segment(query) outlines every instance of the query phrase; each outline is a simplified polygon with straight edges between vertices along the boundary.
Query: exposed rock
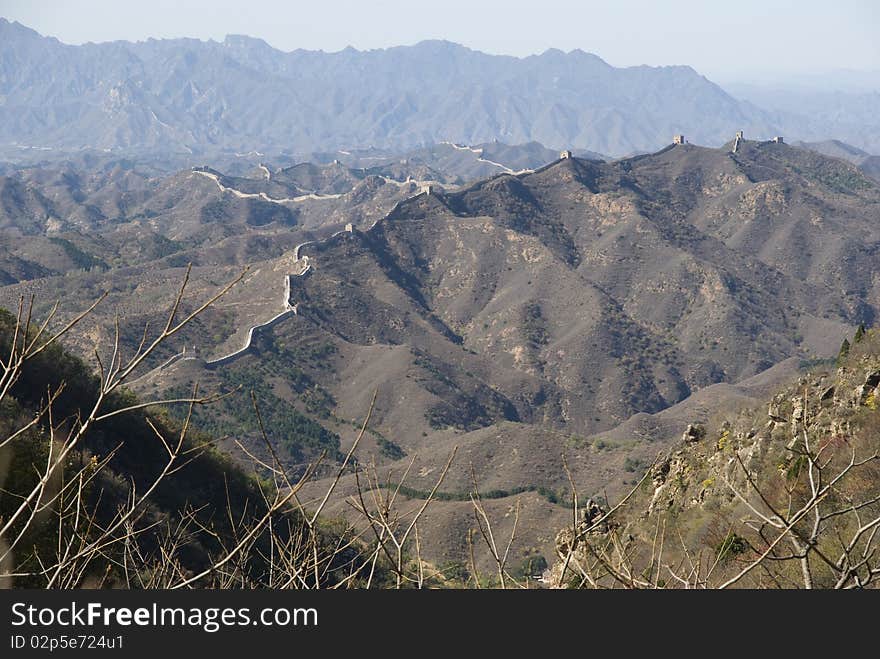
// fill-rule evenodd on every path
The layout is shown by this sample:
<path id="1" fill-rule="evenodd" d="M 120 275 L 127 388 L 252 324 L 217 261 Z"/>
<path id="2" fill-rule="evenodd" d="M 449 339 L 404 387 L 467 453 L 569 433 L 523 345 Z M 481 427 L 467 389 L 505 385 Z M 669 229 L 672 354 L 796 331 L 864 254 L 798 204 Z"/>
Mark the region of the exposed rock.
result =
<path id="1" fill-rule="evenodd" d="M 832 437 L 845 437 L 850 435 L 852 431 L 851 428 L 851 424 L 849 420 L 841 419 L 835 419 L 830 421 L 829 432 Z"/>
<path id="2" fill-rule="evenodd" d="M 878 392 L 880 392 L 880 370 L 878 370 L 868 374 L 863 385 L 862 385 L 856 389 L 856 395 L 859 405 L 866 405 L 872 396 L 876 399 Z"/>
<path id="3" fill-rule="evenodd" d="M 796 423 L 800 423 L 804 420 L 804 416 L 806 412 L 805 401 L 802 396 L 796 396 L 791 399 L 792 407 L 791 420 Z"/>
<path id="4" fill-rule="evenodd" d="M 683 435 L 680 447 L 657 464 L 651 473 L 653 488 L 639 489 L 615 517 L 633 546 L 640 546 L 648 557 L 657 541 L 658 528 L 675 529 L 688 541 L 704 547 L 707 539 L 717 548 L 716 535 L 735 525 L 739 534 L 750 533 L 747 521 L 752 515 L 737 493 L 748 495 L 756 490 L 786 499 L 785 493 L 798 484 L 808 487 L 801 457 L 806 439 L 812 452 L 823 451 L 822 460 L 831 460 L 836 454 L 848 461 L 852 448 L 864 455 L 878 448 L 876 396 L 880 395 L 880 341 L 869 354 L 851 356 L 845 369 L 833 370 L 823 377 L 815 373 L 792 382 L 769 401 L 768 413 L 772 419 L 761 426 L 762 408 L 745 409 L 720 424 L 706 425 L 705 434 L 714 441 L 701 444 L 694 441 L 696 430 L 692 424 Z M 876 479 L 867 470 L 862 478 L 852 479 L 843 484 L 855 501 L 876 497 Z M 582 565 L 591 556 L 578 546 L 572 559 Z M 725 568 L 733 572 L 741 568 L 733 561 Z"/>
<path id="5" fill-rule="evenodd" d="M 657 467 L 652 475 L 652 479 L 655 490 L 648 508 L 649 513 L 660 507 L 667 507 L 671 506 L 680 490 L 687 487 L 688 480 L 687 476 L 690 469 L 681 451 L 678 451 L 665 460 Z"/>
<path id="6" fill-rule="evenodd" d="M 779 401 L 775 400 L 768 405 L 768 417 L 772 423 L 781 423 L 783 424 L 788 423 L 788 419 L 781 416 L 780 410 L 780 406 Z"/>
<path id="7" fill-rule="evenodd" d="M 577 545 L 590 537 L 600 537 L 619 525 L 615 522 L 606 520 L 599 524 L 596 523 L 609 512 L 592 498 L 588 498 L 580 509 L 576 532 L 573 532 L 570 526 L 564 529 L 557 534 L 555 545 L 557 556 L 563 558 L 567 556 L 573 545 Z M 544 573 L 545 581 L 555 587 L 562 586 L 562 563 L 558 562 Z"/>
<path id="8" fill-rule="evenodd" d="M 582 539 L 585 535 L 601 535 L 608 532 L 612 525 L 607 521 L 597 524 L 607 512 L 604 508 L 591 498 L 585 502 L 583 506 L 579 511 L 579 517 L 576 536 L 578 540 Z M 573 541 L 573 536 L 569 527 L 558 534 L 556 544 L 558 553 L 563 554 L 567 553 L 569 544 Z"/>
<path id="9" fill-rule="evenodd" d="M 871 396 L 874 392 L 874 388 L 863 384 L 856 388 L 855 392 L 856 398 L 860 405 L 864 405 L 867 401 L 869 396 Z"/>
<path id="10" fill-rule="evenodd" d="M 700 441 L 704 439 L 706 435 L 706 428 L 701 424 L 689 424 L 682 436 L 682 441 L 687 443 Z"/>
<path id="11" fill-rule="evenodd" d="M 663 485 L 666 481 L 670 468 L 671 460 L 667 458 L 656 466 L 652 475 L 652 481 L 656 489 L 657 488 Z"/>
<path id="12" fill-rule="evenodd" d="M 591 498 L 588 498 L 580 510 L 580 516 L 579 531 L 585 531 L 589 528 L 605 515 L 607 511 L 595 501 Z M 603 532 L 607 529 L 607 525 L 602 523 L 595 531 L 601 528 Z"/>

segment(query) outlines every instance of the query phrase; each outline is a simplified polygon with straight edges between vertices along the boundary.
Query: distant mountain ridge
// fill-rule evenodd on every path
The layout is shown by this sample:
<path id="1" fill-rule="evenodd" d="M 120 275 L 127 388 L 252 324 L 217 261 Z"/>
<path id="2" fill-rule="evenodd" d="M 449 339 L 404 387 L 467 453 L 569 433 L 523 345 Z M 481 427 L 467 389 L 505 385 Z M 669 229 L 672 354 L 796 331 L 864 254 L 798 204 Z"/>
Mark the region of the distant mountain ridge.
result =
<path id="1" fill-rule="evenodd" d="M 860 88 L 854 88 L 836 79 L 826 80 L 824 86 L 814 82 L 812 87 L 801 88 L 783 84 L 776 86 L 752 85 L 733 83 L 725 85 L 725 89 L 737 98 L 756 105 L 770 112 L 793 138 L 809 141 L 826 141 L 832 138 L 846 142 L 872 154 L 880 154 L 880 81 L 866 73 Z"/>
<path id="2" fill-rule="evenodd" d="M 754 136 L 775 134 L 779 129 L 770 115 L 729 95 L 688 66 L 614 68 L 595 55 L 578 50 L 567 53 L 554 49 L 524 58 L 485 54 L 446 41 L 425 41 L 416 45 L 366 51 L 350 48 L 333 53 L 300 50 L 284 53 L 255 38 L 230 35 L 222 42 L 181 39 L 67 45 L 16 23 L 0 19 L 0 147 L 194 150 L 224 148 L 244 151 L 282 145 L 300 152 L 352 147 L 410 148 L 447 140 L 471 145 L 496 139 L 509 143 L 536 141 L 555 148 L 577 148 L 615 155 L 656 150 L 682 131 L 695 142 L 720 145 L 738 128 Z"/>
<path id="3" fill-rule="evenodd" d="M 838 140 L 828 140 L 820 142 L 797 142 L 795 145 L 832 157 L 838 158 L 853 163 L 863 172 L 876 180 L 880 180 L 880 156 L 872 155 L 856 147 Z"/>

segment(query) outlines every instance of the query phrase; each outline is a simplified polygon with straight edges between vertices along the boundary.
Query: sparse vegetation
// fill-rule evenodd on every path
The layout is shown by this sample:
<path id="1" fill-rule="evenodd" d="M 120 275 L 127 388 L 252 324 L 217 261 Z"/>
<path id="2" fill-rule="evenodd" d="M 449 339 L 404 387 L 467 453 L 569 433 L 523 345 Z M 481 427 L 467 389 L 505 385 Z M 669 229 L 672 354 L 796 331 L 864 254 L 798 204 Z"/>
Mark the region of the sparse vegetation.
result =
<path id="1" fill-rule="evenodd" d="M 747 541 L 742 537 L 731 531 L 724 538 L 716 549 L 717 560 L 721 561 L 746 553 L 750 548 Z"/>
<path id="2" fill-rule="evenodd" d="M 71 259 L 78 268 L 88 271 L 95 267 L 107 270 L 109 266 L 101 259 L 92 256 L 83 251 L 68 239 L 57 237 L 50 237 L 49 241 L 61 247 L 69 258 Z"/>
<path id="3" fill-rule="evenodd" d="M 624 471 L 630 473 L 634 473 L 640 476 L 650 464 L 644 458 L 635 458 L 627 456 L 624 461 Z"/>
<path id="4" fill-rule="evenodd" d="M 810 476 L 839 474 L 848 446 L 867 450 L 878 402 L 876 387 L 847 380 L 873 364 L 873 332 L 861 326 L 832 359 L 805 358 L 831 328 L 872 316 L 874 274 L 863 251 L 876 232 L 877 187 L 855 188 L 820 156 L 752 144 L 736 155 L 697 146 L 608 163 L 572 161 L 405 201 L 416 186 L 388 184 L 389 168 L 370 166 L 375 182 L 341 164 L 274 169 L 270 178 L 218 175 L 242 197 L 197 172 L 130 176 L 130 191 L 97 172 L 71 202 L 59 182 L 58 208 L 49 208 L 45 173 L 13 172 L 15 239 L 0 257 L 0 301 L 35 292 L 34 316 L 45 318 L 59 295 L 58 325 L 75 316 L 85 298 L 109 288 L 109 302 L 63 337 L 68 350 L 89 359 L 77 366 L 49 347 L 60 376 L 41 364 L 29 401 L 15 393 L 0 405 L 1 430 L 10 434 L 47 406 L 49 392 L 67 383 L 52 406 L 57 421 L 22 431 L 5 488 L 25 493 L 54 450 L 45 434 L 62 443 L 87 415 L 113 364 L 150 346 L 140 366 L 104 399 L 107 411 L 152 404 L 96 422 L 57 468 L 84 481 L 63 514 L 105 492 L 104 528 L 145 478 L 130 486 L 128 469 L 159 469 L 165 448 L 193 479 L 169 479 L 143 503 L 140 530 L 157 520 L 179 521 L 198 538 L 144 536 L 143 555 L 180 550 L 188 574 L 198 574 L 254 528 L 254 540 L 197 585 L 274 584 L 510 587 L 530 584 L 539 557 L 553 558 L 552 533 L 571 519 L 571 554 L 564 581 L 578 586 L 723 586 L 781 535 L 769 574 L 763 563 L 731 585 L 800 587 L 804 555 L 817 586 L 831 583 L 829 535 L 813 540 L 799 518 L 791 531 L 778 526 L 799 505 L 840 513 L 821 533 L 850 533 L 856 523 L 841 503 L 864 492 L 874 473 L 865 464 L 846 472 L 845 487 L 811 503 Z M 176 312 L 186 317 L 243 263 L 253 264 L 241 286 L 156 345 L 172 286 L 191 260 L 190 291 Z M 289 300 L 299 311 L 257 335 L 249 354 L 219 369 L 192 357 L 217 356 L 238 345 L 247 326 L 281 312 Z M 304 546 L 333 566 L 337 541 L 350 572 L 300 583 L 293 576 Z M 740 420 L 737 409 L 796 368 L 791 356 L 803 358 L 797 388 Z M 282 300 L 286 273 L 297 272 L 292 247 L 312 239 L 309 276 L 290 278 L 290 299 Z M 691 418 L 713 420 L 676 455 L 669 447 Z M 59 538 L 34 527 L 38 555 L 26 566 L 34 575 Z M 273 203 L 265 200 L 321 188 L 322 202 Z M 174 584 L 159 562 L 145 562 L 149 584 Z M 292 565 L 267 567 L 261 560 L 268 548 L 287 553 Z M 264 509 L 288 531 L 276 538 L 260 526 Z M 362 426 L 366 395 L 379 390 L 370 425 Z M 466 463 L 438 470 L 456 445 Z M 321 240 L 351 219 L 356 231 Z M 626 504 L 613 510 L 625 487 L 636 488 Z M 5 498 L 0 516 L 11 517 L 16 499 Z M 125 576 L 114 571 L 103 585 L 121 585 Z M 415 160 L 392 167 L 409 176 Z M 664 451 L 660 466 L 642 456 Z M 872 583 L 862 564 L 859 585 Z M 187 436 L 176 454 L 173 439 Z"/>
<path id="5" fill-rule="evenodd" d="M 143 588 L 240 584 L 247 580 L 254 585 L 271 586 L 282 575 L 262 558 L 269 547 L 294 561 L 318 560 L 327 586 L 344 583 L 345 570 L 358 560 L 356 548 L 342 534 L 332 539 L 329 527 L 319 528 L 291 503 L 302 483 L 284 489 L 248 475 L 213 447 L 213 439 L 190 430 L 190 414 L 179 425 L 163 415 L 149 412 L 155 401 L 140 402 L 123 386 L 129 375 L 149 353 L 193 319 L 199 310 L 180 320 L 176 318 L 186 281 L 161 335 L 125 362 L 117 353 L 100 367 L 98 378 L 78 359 L 63 351 L 58 341 L 91 310 L 49 332 L 53 317 L 40 324 L 31 324 L 31 311 L 22 304 L 16 316 L 0 311 L 0 351 L 4 356 L 0 378 L 0 437 L 2 491 L 0 509 L 0 579 L 9 584 L 62 588 L 90 586 Z M 178 402 L 191 410 L 215 400 L 194 390 Z M 311 552 L 319 546 L 337 547 L 336 551 Z M 224 294 L 228 286 L 199 309 Z"/>
<path id="6" fill-rule="evenodd" d="M 398 460 L 404 458 L 407 454 L 399 445 L 388 439 L 382 436 L 377 437 L 377 442 L 379 446 L 381 455 L 392 460 Z"/>
<path id="7" fill-rule="evenodd" d="M 480 493 L 481 497 L 488 500 L 499 499 L 504 499 L 528 492 L 536 492 L 545 498 L 551 503 L 566 506 L 568 498 L 564 492 L 561 493 L 541 486 L 529 485 L 525 486 L 519 486 L 509 489 L 493 489 Z M 472 491 L 452 492 L 436 491 L 431 496 L 431 492 L 407 486 L 400 486 L 394 485 L 393 488 L 399 491 L 401 495 L 409 498 L 427 500 L 429 496 L 438 501 L 469 501 L 472 496 Z"/>
<path id="8" fill-rule="evenodd" d="M 849 354 L 851 345 L 848 339 L 845 338 L 842 343 L 838 353 L 837 361 L 838 365 L 842 365 L 846 360 Z"/>
<path id="9" fill-rule="evenodd" d="M 578 525 L 563 530 L 558 539 L 559 560 L 553 571 L 558 583 L 579 586 L 722 588 L 741 586 L 764 588 L 876 588 L 880 574 L 876 559 L 880 513 L 880 443 L 880 418 L 867 402 L 880 385 L 880 334 L 864 330 L 833 372 L 815 370 L 772 400 L 770 423 L 761 428 L 761 413 L 746 409 L 733 423 L 725 422 L 718 442 L 689 442 L 662 460 L 616 506 L 599 508 Z M 711 549 L 708 557 L 700 546 Z M 677 538 L 673 546 L 665 539 Z"/>
<path id="10" fill-rule="evenodd" d="M 192 421 L 196 427 L 214 436 L 243 435 L 256 436 L 259 432 L 259 422 L 252 404 L 251 394 L 260 401 L 260 412 L 273 440 L 278 442 L 296 462 L 302 462 L 309 456 L 315 456 L 326 450 L 333 460 L 341 459 L 339 436 L 274 394 L 270 385 L 256 374 L 243 370 L 230 370 L 223 372 L 222 380 L 229 395 L 220 400 L 212 409 L 201 409 L 194 411 Z M 169 389 L 167 395 L 180 398 L 189 390 L 182 386 Z M 169 413 L 179 418 L 185 413 L 172 408 Z"/>

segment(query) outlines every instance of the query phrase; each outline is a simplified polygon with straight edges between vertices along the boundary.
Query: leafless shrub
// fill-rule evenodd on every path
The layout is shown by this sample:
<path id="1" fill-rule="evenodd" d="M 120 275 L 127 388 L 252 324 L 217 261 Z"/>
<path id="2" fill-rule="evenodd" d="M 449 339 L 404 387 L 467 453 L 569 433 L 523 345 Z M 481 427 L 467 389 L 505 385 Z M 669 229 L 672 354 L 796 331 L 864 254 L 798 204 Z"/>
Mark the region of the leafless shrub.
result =
<path id="1" fill-rule="evenodd" d="M 786 588 L 792 587 L 850 589 L 876 585 L 880 572 L 880 458 L 875 442 L 865 438 L 832 436 L 818 426 L 805 403 L 799 421 L 799 441 L 790 446 L 782 487 L 750 471 L 737 449 L 731 458 L 731 471 L 721 475 L 727 488 L 747 513 L 742 520 L 733 522 L 720 534 L 714 552 L 691 548 L 661 513 L 654 517 L 654 535 L 649 544 L 633 537 L 621 510 L 653 470 L 611 509 L 585 519 L 579 514 L 577 495 L 573 497 L 572 525 L 561 537 L 558 547 L 561 568 L 556 575 L 557 586 L 608 588 L 728 588 L 738 586 Z"/>

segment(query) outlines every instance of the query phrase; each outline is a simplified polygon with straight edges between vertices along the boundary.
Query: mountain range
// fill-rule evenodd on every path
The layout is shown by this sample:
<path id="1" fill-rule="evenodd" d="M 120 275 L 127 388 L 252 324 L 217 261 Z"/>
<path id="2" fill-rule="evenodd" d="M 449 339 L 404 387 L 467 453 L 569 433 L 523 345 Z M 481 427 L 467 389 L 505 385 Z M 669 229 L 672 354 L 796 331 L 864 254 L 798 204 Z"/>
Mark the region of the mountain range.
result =
<path id="1" fill-rule="evenodd" d="M 403 507 L 424 499 L 453 449 L 459 451 L 419 528 L 426 560 L 438 567 L 467 561 L 474 513 L 469 496 L 479 486 L 499 534 L 515 533 L 511 560 L 552 559 L 559 531 L 571 521 L 570 486 L 599 502 L 629 489 L 659 453 L 677 445 L 685 428 L 703 427 L 714 440 L 687 450 L 689 466 L 668 509 L 688 509 L 687 525 L 704 519 L 701 491 L 723 512 L 735 510 L 705 483 L 724 474 L 711 465 L 731 457 L 715 439 L 743 408 L 786 399 L 808 381 L 826 407 L 828 382 L 850 391 L 876 370 L 875 362 L 839 362 L 859 373 L 832 372 L 830 359 L 856 327 L 876 325 L 880 306 L 880 166 L 873 93 L 786 97 L 741 86 L 729 93 L 687 66 L 617 68 L 586 52 L 552 50 L 525 58 L 489 55 L 441 40 L 373 51 L 282 52 L 255 38 L 231 35 L 221 42 L 180 39 L 69 45 L 0 18 L 0 308 L 33 298 L 35 319 L 58 307 L 55 322 L 64 324 L 106 292 L 103 302 L 64 337 L 67 351 L 106 363 L 157 335 L 156 319 L 169 308 L 184 277 L 188 285 L 178 311 L 184 315 L 233 280 L 229 293 L 161 346 L 134 372 L 126 397 L 183 398 L 197 385 L 225 395 L 193 410 L 192 426 L 225 452 L 207 466 L 206 479 L 275 461 L 295 476 L 326 457 L 303 493 L 306 507 L 335 487 L 323 514 L 358 523 L 350 503 L 362 484 L 350 464 L 376 469 L 375 491 L 405 475 Z M 781 430 L 751 410 L 730 434 L 743 447 L 773 447 L 761 469 L 774 467 Z M 148 413 L 173 429 L 184 417 L 171 405 Z M 369 411 L 369 421 L 348 468 L 336 473 Z M 834 399 L 836 429 L 853 402 Z M 649 487 L 634 499 L 641 509 L 651 508 Z M 473 566 L 491 567 L 491 557 L 478 551 Z"/>
<path id="2" fill-rule="evenodd" d="M 778 117 L 785 131 L 800 140 L 825 140 L 833 138 L 853 144 L 872 154 L 880 153 L 880 79 L 877 73 L 865 73 L 860 85 L 848 85 L 846 71 L 835 75 L 828 75 L 800 85 L 782 82 L 758 84 L 729 83 L 724 86 L 727 91 L 737 97 L 769 111 Z"/>
<path id="3" fill-rule="evenodd" d="M 333 456 L 349 448 L 374 391 L 378 392 L 368 435 L 355 457 L 399 474 L 411 458 L 418 461 L 408 480 L 413 496 L 424 490 L 453 445 L 461 450 L 424 530 L 433 561 L 460 560 L 472 464 L 483 486 L 498 495 L 489 505 L 499 513 L 522 501 L 523 525 L 517 551 L 538 545 L 546 556 L 565 517 L 563 453 L 579 485 L 591 493 L 619 491 L 633 468 L 679 437 L 684 426 L 760 396 L 811 360 L 831 356 L 856 325 L 875 323 L 880 301 L 877 273 L 879 187 L 852 163 L 808 149 L 771 141 L 736 140 L 718 149 L 678 143 L 649 154 L 608 162 L 528 146 L 440 144 L 392 156 L 371 151 L 279 168 L 267 162 L 235 175 L 205 166 L 161 175 L 124 161 L 98 161 L 92 170 L 76 166 L 24 167 L 0 178 L 0 229 L 2 236 L 0 306 L 15 307 L 20 296 L 35 296 L 38 316 L 59 300 L 59 319 L 70 318 L 106 289 L 109 298 L 68 336 L 68 345 L 82 356 L 111 345 L 118 316 L 122 351 L 134 350 L 159 309 L 168 305 L 188 263 L 193 265 L 184 311 L 250 266 L 242 282 L 148 363 L 131 387 L 141 395 L 178 395 L 197 381 L 208 390 L 242 391 L 197 414 L 195 424 L 219 436 L 231 435 L 259 454 L 261 444 L 248 391 L 257 395 L 269 433 L 290 469 L 297 472 L 324 450 Z M 353 494 L 351 476 L 342 477 L 339 494 Z M 329 510 L 346 515 L 342 497 Z"/>
<path id="4" fill-rule="evenodd" d="M 365 51 L 278 51 L 259 39 L 231 35 L 221 42 L 180 39 L 67 45 L 0 18 L 0 155 L 13 160 L 32 151 L 42 156 L 85 149 L 189 154 L 254 152 L 299 154 L 337 149 L 376 147 L 400 150 L 446 141 L 469 144 L 498 140 L 508 143 L 537 141 L 555 148 L 587 149 L 614 156 L 657 150 L 680 132 L 695 143 L 719 146 L 737 129 L 764 139 L 784 132 L 797 139 L 816 140 L 835 136 L 826 115 L 801 116 L 790 107 L 768 110 L 736 98 L 688 66 L 617 68 L 588 52 L 551 50 L 524 58 L 485 54 L 446 41 L 427 41 L 411 46 Z M 870 150 L 879 146 L 869 132 L 845 137 Z"/>

